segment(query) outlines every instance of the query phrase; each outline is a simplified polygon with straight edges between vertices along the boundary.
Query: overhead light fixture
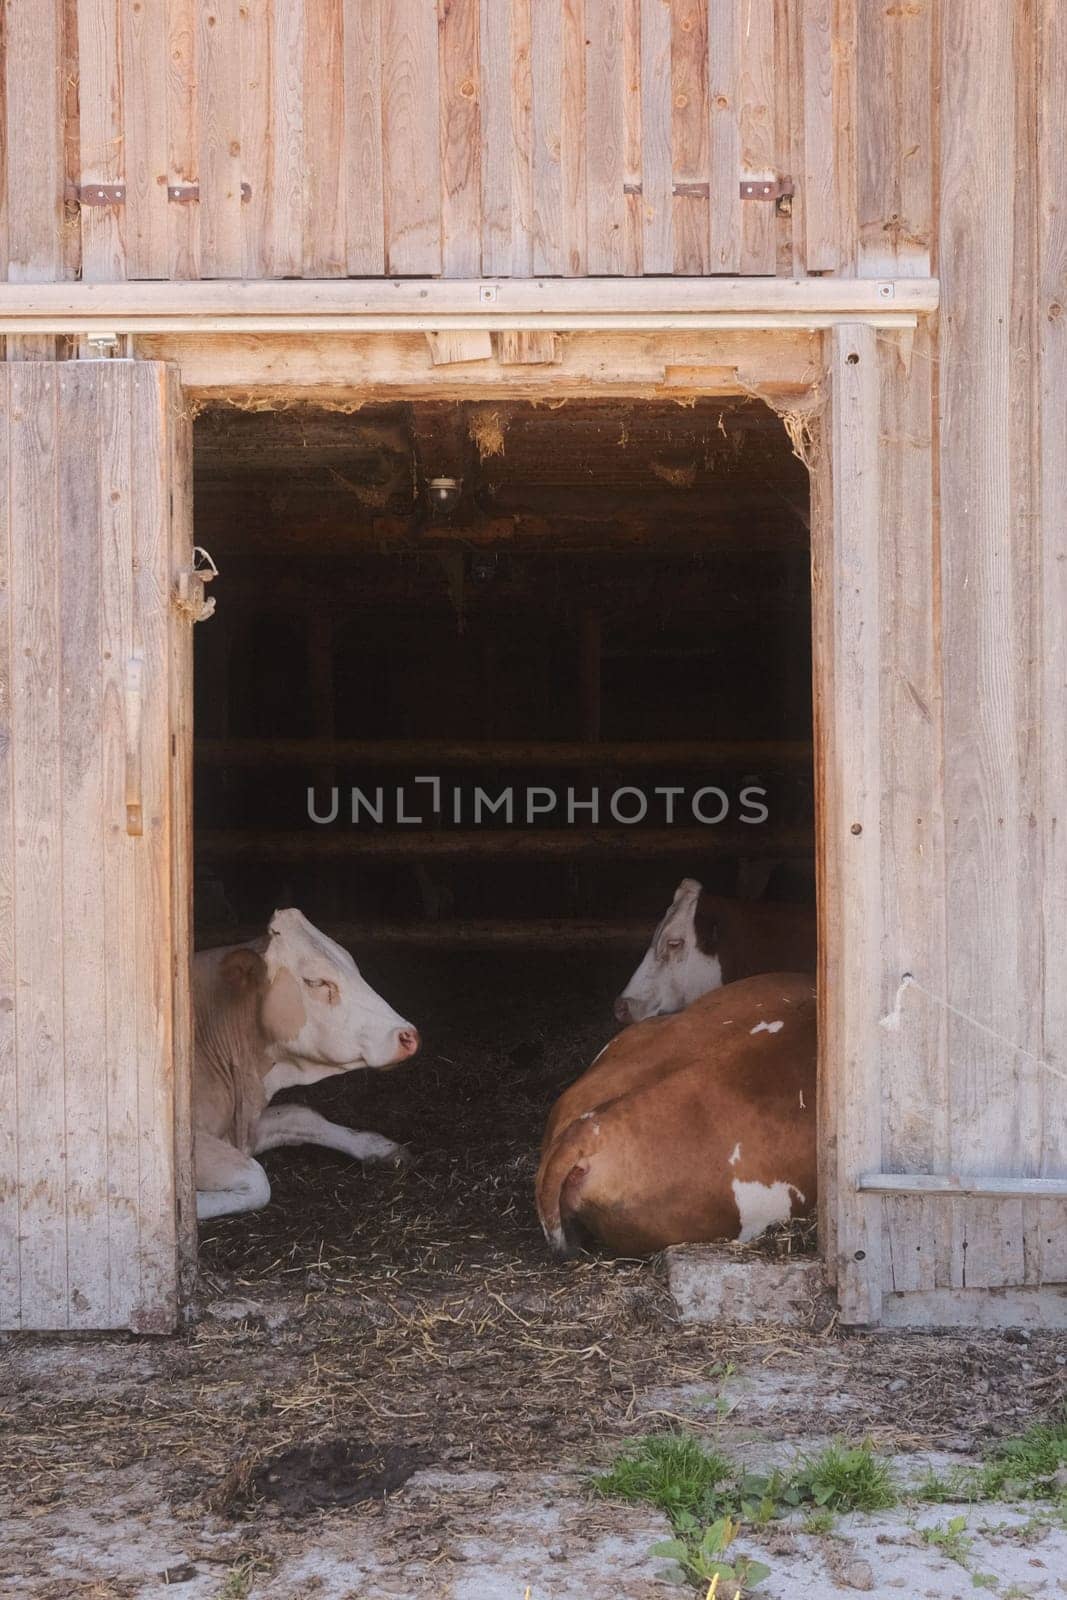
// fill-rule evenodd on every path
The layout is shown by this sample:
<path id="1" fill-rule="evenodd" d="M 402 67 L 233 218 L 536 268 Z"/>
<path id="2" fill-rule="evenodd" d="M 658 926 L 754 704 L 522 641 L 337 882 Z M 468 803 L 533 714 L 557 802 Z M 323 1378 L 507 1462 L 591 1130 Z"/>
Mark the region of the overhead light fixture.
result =
<path id="1" fill-rule="evenodd" d="M 454 512 L 460 501 L 462 490 L 462 480 L 451 477 L 436 477 L 429 480 L 428 487 L 428 496 L 431 513 L 437 517 L 448 517 Z"/>

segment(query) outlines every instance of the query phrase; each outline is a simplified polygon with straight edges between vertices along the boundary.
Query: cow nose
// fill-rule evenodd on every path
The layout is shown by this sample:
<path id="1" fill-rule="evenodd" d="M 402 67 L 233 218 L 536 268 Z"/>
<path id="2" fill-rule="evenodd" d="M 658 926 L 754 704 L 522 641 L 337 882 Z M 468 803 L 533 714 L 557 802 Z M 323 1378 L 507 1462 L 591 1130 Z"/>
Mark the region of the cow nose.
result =
<path id="1" fill-rule="evenodd" d="M 410 1057 L 416 1054 L 420 1045 L 420 1037 L 417 1029 L 413 1027 L 406 1027 L 398 1030 L 398 1049 L 403 1057 Z"/>
<path id="2" fill-rule="evenodd" d="M 624 1024 L 628 1024 L 631 1020 L 631 1016 L 629 1004 L 625 996 L 621 996 L 616 999 L 614 1006 L 614 1014 L 617 1021 Z"/>

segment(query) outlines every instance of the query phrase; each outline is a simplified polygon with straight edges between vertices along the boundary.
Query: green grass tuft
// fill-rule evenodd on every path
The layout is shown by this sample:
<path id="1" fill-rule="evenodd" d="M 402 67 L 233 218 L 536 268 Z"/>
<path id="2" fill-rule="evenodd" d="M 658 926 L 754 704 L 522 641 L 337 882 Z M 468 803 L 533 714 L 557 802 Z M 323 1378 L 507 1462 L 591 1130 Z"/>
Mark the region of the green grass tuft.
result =
<path id="1" fill-rule="evenodd" d="M 698 1518 L 711 1518 L 718 1512 L 721 1488 L 735 1476 L 732 1464 L 724 1456 L 705 1451 L 695 1439 L 682 1435 L 657 1435 L 639 1439 L 625 1449 L 608 1472 L 593 1478 L 593 1486 L 600 1495 L 627 1501 L 648 1503 L 664 1511 L 675 1521 L 681 1513 Z"/>
<path id="2" fill-rule="evenodd" d="M 889 1463 L 876 1455 L 868 1442 L 854 1447 L 835 1442 L 818 1454 L 803 1460 L 793 1478 L 803 1497 L 818 1507 L 837 1513 L 856 1511 L 872 1512 L 888 1508 L 898 1503 L 901 1494 L 893 1480 Z"/>
<path id="3" fill-rule="evenodd" d="M 1000 1442 L 989 1451 L 985 1464 L 976 1475 L 981 1498 L 1023 1498 L 1056 1499 L 1067 1495 L 1067 1422 L 1049 1424 L 1034 1424 L 1021 1435 Z"/>

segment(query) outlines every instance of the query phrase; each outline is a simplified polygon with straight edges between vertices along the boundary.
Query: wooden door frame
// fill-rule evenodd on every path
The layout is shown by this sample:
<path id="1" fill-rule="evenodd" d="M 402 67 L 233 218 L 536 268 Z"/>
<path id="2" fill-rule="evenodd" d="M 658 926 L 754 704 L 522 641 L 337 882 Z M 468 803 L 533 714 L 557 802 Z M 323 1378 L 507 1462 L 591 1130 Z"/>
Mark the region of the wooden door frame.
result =
<path id="1" fill-rule="evenodd" d="M 828 1278 L 837 1288 L 844 1322 L 873 1325 L 879 1321 L 881 1290 L 881 1218 L 877 1197 L 860 1192 L 859 1177 L 882 1168 L 878 1023 L 886 979 L 882 965 L 879 878 L 882 797 L 878 762 L 880 657 L 877 561 L 881 456 L 878 343 L 884 323 L 860 317 L 819 329 L 761 327 L 707 332 L 641 330 L 639 351 L 632 335 L 607 336 L 589 331 L 569 336 L 570 364 L 519 366 L 469 359 L 430 365 L 419 333 L 259 337 L 162 333 L 137 337 L 134 352 L 176 362 L 191 411 L 215 403 L 268 409 L 272 404 L 443 399 L 495 401 L 553 397 L 688 401 L 727 394 L 760 399 L 781 416 L 810 473 L 814 738 L 816 753 L 816 849 L 819 945 L 819 1236 Z M 596 355 L 632 343 L 635 360 L 615 370 Z M 911 333 L 906 320 L 890 335 L 905 344 Z M 338 381 L 346 363 L 358 380 L 347 387 Z"/>

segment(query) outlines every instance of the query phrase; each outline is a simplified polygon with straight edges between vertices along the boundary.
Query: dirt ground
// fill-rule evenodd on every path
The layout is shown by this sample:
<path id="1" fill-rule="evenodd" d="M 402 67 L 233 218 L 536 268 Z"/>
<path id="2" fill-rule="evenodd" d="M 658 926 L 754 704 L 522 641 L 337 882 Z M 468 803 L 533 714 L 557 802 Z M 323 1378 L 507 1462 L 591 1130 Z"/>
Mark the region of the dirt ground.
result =
<path id="1" fill-rule="evenodd" d="M 371 1600 L 400 1594 L 454 1600 L 642 1600 L 665 1593 L 648 1547 L 667 1530 L 657 1513 L 592 1497 L 587 1476 L 630 1438 L 683 1424 L 756 1466 L 836 1437 L 869 1438 L 916 1474 L 929 1457 L 963 1458 L 1067 1401 L 1067 1337 L 844 1337 L 823 1312 L 809 1330 L 680 1327 L 656 1263 L 548 1259 L 529 1198 L 538 1136 L 550 1101 L 611 1036 L 610 999 L 621 975 L 608 963 L 524 964 L 524 989 L 548 996 L 540 1013 L 516 1013 L 505 972 L 466 959 L 412 972 L 410 959 L 367 975 L 421 1026 L 428 1044 L 417 1062 L 392 1074 L 351 1076 L 307 1095 L 326 1115 L 406 1141 L 415 1160 L 404 1172 L 360 1166 L 317 1150 L 282 1151 L 267 1157 L 274 1199 L 262 1214 L 222 1220 L 203 1230 L 200 1291 L 188 1326 L 175 1338 L 8 1336 L 0 1345 L 0 1596 L 41 1600 L 209 1600 Z M 773 1569 L 761 1593 L 793 1599 L 862 1587 L 875 1594 L 947 1597 L 973 1593 L 970 1572 L 921 1539 L 913 1512 L 845 1520 L 832 1538 L 784 1530 L 743 1544 Z M 1067 1594 L 1067 1536 L 1018 1508 L 971 1507 L 975 1570 L 995 1579 L 1002 1596 Z M 942 1523 L 951 1509 L 933 1505 L 918 1520 Z"/>

